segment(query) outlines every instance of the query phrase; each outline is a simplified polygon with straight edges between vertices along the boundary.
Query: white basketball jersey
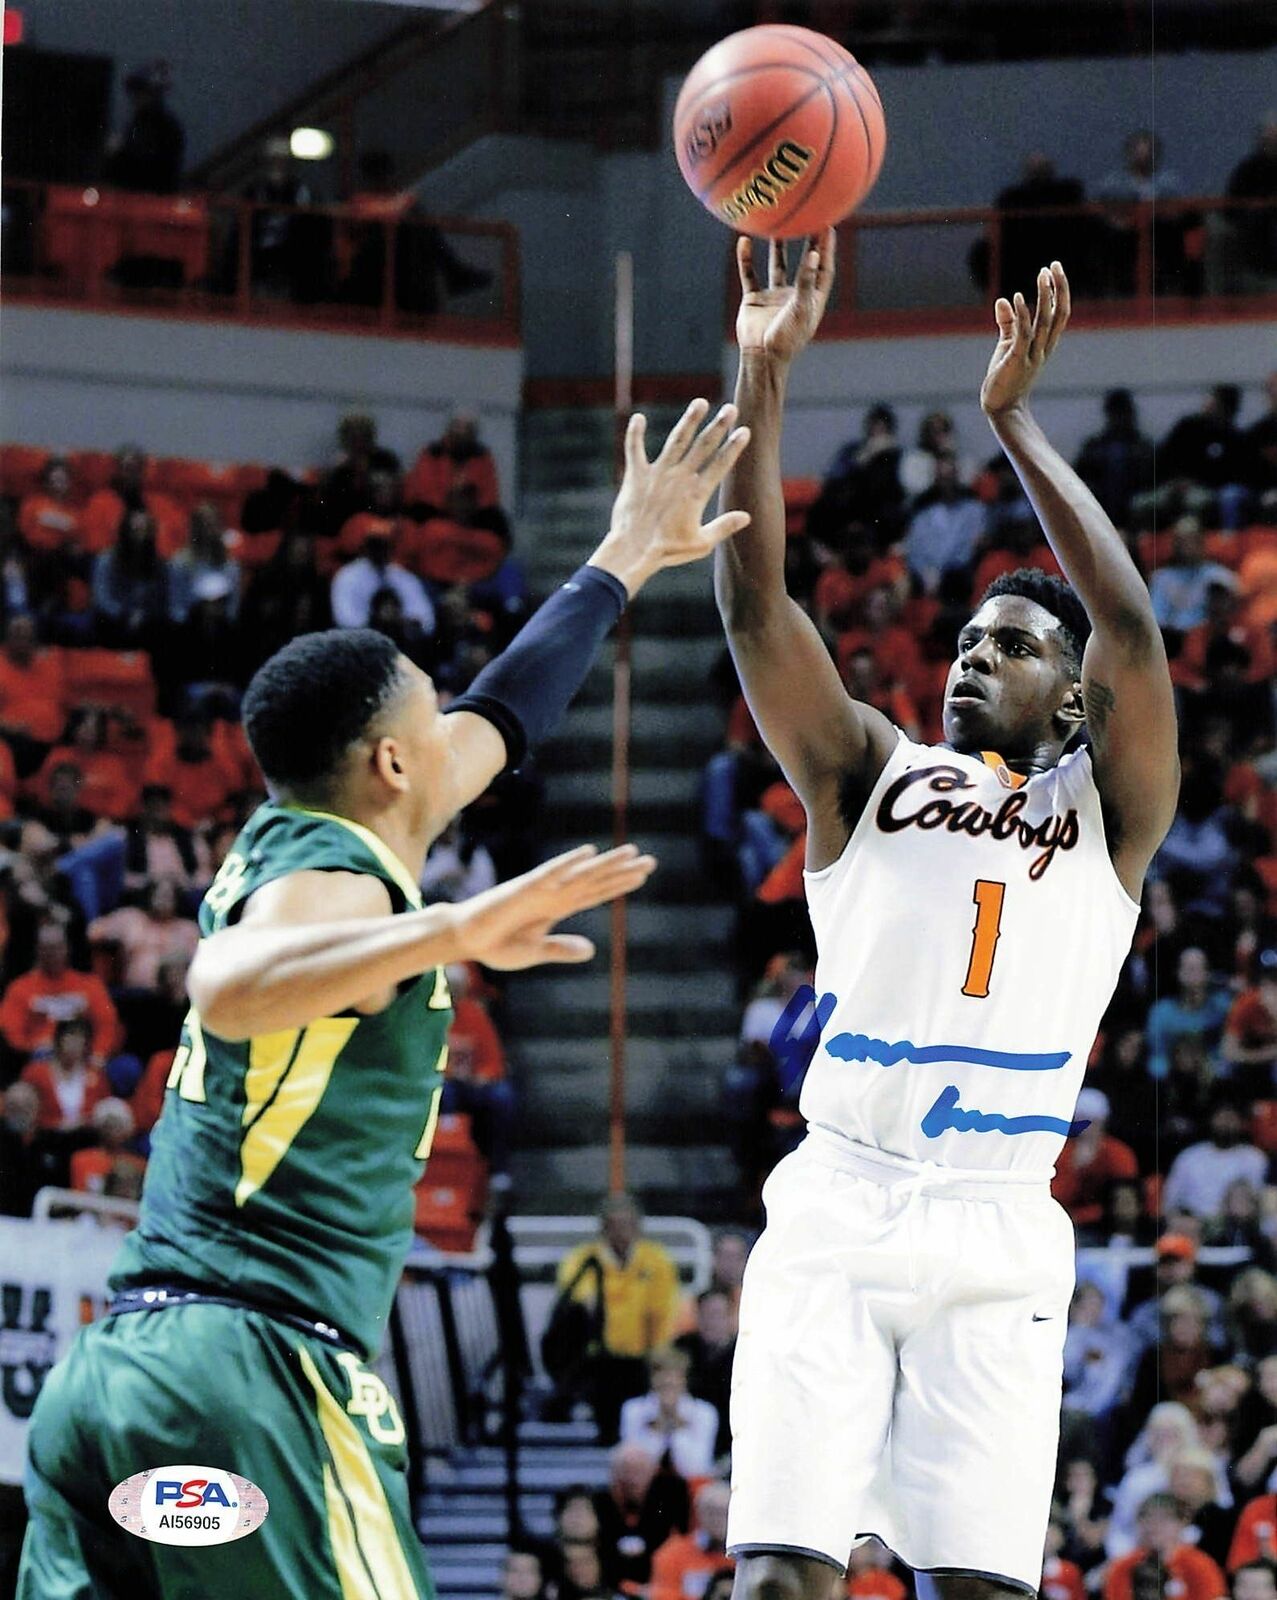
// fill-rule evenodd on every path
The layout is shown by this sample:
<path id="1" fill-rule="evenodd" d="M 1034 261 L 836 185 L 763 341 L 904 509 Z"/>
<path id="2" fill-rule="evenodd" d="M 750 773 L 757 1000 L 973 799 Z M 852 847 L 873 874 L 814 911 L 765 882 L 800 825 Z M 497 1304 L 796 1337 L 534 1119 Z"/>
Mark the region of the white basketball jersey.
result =
<path id="1" fill-rule="evenodd" d="M 839 860 L 821 871 L 804 874 L 818 953 L 816 978 L 821 1034 L 799 1102 L 807 1123 L 898 1156 L 960 1168 L 1049 1174 L 1068 1134 L 1089 1053 L 1131 942 L 1139 909 L 1121 886 L 1108 853 L 1089 749 L 1081 748 L 1025 782 L 997 759 L 915 744 L 901 735 Z"/>

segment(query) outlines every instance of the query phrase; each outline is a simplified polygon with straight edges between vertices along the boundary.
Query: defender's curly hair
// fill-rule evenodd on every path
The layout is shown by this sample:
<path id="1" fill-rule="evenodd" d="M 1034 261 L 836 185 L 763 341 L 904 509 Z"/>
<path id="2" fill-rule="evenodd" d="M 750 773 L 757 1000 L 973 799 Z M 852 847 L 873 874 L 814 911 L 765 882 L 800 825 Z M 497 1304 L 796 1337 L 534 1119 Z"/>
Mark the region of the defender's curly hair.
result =
<path id="1" fill-rule="evenodd" d="M 1076 676 L 1080 675 L 1083 652 L 1091 631 L 1091 623 L 1084 606 L 1072 587 L 1059 577 L 1036 569 L 1020 568 L 997 578 L 989 585 L 980 599 L 977 609 L 989 600 L 1004 595 L 1020 596 L 1034 602 L 1054 616 L 1060 625 L 1070 671 Z"/>
<path id="2" fill-rule="evenodd" d="M 265 662 L 248 685 L 242 704 L 243 723 L 252 750 L 271 789 L 312 796 L 326 795 L 347 751 L 401 688 L 399 650 L 388 638 L 372 629 L 334 629 L 298 636 Z"/>

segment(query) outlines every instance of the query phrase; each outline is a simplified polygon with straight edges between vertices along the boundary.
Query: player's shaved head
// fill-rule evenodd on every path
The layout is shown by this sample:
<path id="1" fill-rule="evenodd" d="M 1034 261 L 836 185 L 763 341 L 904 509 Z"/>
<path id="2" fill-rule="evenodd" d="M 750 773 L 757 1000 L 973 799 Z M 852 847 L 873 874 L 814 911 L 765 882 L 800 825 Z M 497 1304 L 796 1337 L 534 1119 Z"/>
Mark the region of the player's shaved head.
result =
<path id="1" fill-rule="evenodd" d="M 298 636 L 269 659 L 252 678 L 242 702 L 243 723 L 251 747 L 272 792 L 297 798 L 327 800 L 339 778 L 344 757 L 405 688 L 402 659 L 395 643 L 372 629 L 335 629 Z"/>

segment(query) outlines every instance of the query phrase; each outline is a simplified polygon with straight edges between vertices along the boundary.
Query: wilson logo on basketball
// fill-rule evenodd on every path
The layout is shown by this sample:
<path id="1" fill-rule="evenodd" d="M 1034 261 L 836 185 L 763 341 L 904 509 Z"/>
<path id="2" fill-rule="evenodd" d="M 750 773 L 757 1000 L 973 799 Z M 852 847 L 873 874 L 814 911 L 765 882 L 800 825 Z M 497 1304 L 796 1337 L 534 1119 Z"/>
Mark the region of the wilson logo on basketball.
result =
<path id="1" fill-rule="evenodd" d="M 763 208 L 774 208 L 805 172 L 814 154 L 813 150 L 787 139 L 781 141 L 755 172 L 732 194 L 717 206 L 718 213 L 727 223 L 734 223 Z"/>
<path id="2" fill-rule="evenodd" d="M 688 164 L 697 166 L 714 153 L 725 136 L 732 130 L 731 106 L 726 100 L 707 106 L 687 133 L 684 146 Z"/>

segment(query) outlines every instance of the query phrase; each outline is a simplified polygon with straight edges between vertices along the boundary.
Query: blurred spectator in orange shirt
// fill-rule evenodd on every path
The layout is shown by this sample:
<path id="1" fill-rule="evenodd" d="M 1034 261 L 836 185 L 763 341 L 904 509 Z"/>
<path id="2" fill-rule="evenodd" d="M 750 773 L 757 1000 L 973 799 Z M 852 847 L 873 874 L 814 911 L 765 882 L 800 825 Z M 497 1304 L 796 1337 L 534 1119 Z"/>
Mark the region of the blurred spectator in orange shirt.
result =
<path id="1" fill-rule="evenodd" d="M 37 649 L 35 623 L 29 616 L 15 615 L 7 623 L 0 658 L 0 733 L 15 743 L 15 756 L 20 745 L 50 745 L 60 737 L 68 717 L 61 656 L 56 649 Z M 18 759 L 19 770 L 25 777 L 38 763 L 39 751 L 35 762 Z"/>
<path id="2" fill-rule="evenodd" d="M 930 678 L 914 635 L 899 623 L 900 602 L 891 586 L 883 585 L 872 590 L 866 597 L 862 608 L 863 624 L 839 636 L 836 655 L 839 669 L 845 678 L 851 656 L 861 649 L 869 649 L 884 680 L 901 684 L 915 704 L 930 691 Z"/>
<path id="3" fill-rule="evenodd" d="M 447 967 L 454 1012 L 448 1035 L 448 1061 L 440 1110 L 462 1112 L 471 1116 L 476 1144 L 487 1161 L 494 1181 L 508 1182 L 511 1140 L 516 1101 L 513 1089 L 506 1079 L 505 1055 L 499 1035 L 482 1001 L 471 995 L 471 972 L 464 963 Z"/>
<path id="4" fill-rule="evenodd" d="M 144 906 L 122 906 L 92 922 L 88 930 L 91 944 L 118 945 L 122 957 L 121 986 L 134 989 L 151 990 L 158 986 L 160 967 L 164 961 L 176 958 L 189 962 L 199 941 L 199 929 L 194 920 L 180 915 L 178 888 L 171 879 L 160 879 L 149 886 Z"/>
<path id="5" fill-rule="evenodd" d="M 105 1073 L 88 1057 L 93 1033 L 89 1023 L 83 1017 L 70 1017 L 55 1024 L 52 1052 L 27 1064 L 20 1077 L 35 1089 L 39 1097 L 39 1124 L 40 1129 L 70 1131 L 86 1124 L 98 1103 L 108 1097 L 110 1092 Z"/>
<path id="6" fill-rule="evenodd" d="M 479 438 L 479 419 L 474 413 L 459 411 L 450 416 L 442 437 L 423 448 L 404 485 L 404 502 L 419 520 L 447 510 L 453 489 L 460 487 L 467 489 L 472 507 L 482 510 L 497 506 L 500 498 L 495 463 L 490 450 Z"/>
<path id="7" fill-rule="evenodd" d="M 1106 1132 L 1111 1107 L 1107 1097 L 1100 1089 L 1086 1087 L 1077 1096 L 1076 1117 L 1090 1125 L 1074 1138 L 1067 1140 L 1057 1160 L 1056 1171 L 1050 1186 L 1052 1195 L 1069 1214 L 1077 1229 L 1098 1228 L 1104 1219 L 1107 1190 L 1114 1179 L 1138 1178 L 1139 1170 L 1136 1155 L 1128 1145 Z"/>
<path id="8" fill-rule="evenodd" d="M 708 1578 L 725 1566 L 735 1567 L 725 1550 L 730 1489 L 726 1483 L 712 1479 L 700 1487 L 693 1500 L 693 1527 L 689 1533 L 672 1535 L 653 1554 L 649 1600 L 700 1600 Z"/>
<path id="9" fill-rule="evenodd" d="M 885 1546 L 876 1538 L 871 1538 L 851 1549 L 846 1580 L 846 1594 L 864 1600 L 907 1600 L 908 1591 L 903 1583 L 890 1569 L 891 1557 Z"/>
<path id="10" fill-rule="evenodd" d="M 32 970 L 12 980 L 0 1001 L 0 1029 L 12 1050 L 26 1056 L 53 1043 L 57 1025 L 70 1019 L 86 1018 L 91 1028 L 93 1059 L 103 1062 L 118 1045 L 119 1027 L 117 1012 L 104 985 L 96 976 L 70 968 L 67 934 L 60 923 L 49 919 L 40 925 L 36 940 L 36 964 Z"/>
<path id="11" fill-rule="evenodd" d="M 184 716 L 177 723 L 174 738 L 154 750 L 143 772 L 143 783 L 167 788 L 173 796 L 172 818 L 183 828 L 194 829 L 218 815 L 232 790 L 233 776 L 213 751 L 211 723 L 205 715 L 195 711 Z"/>
<path id="12" fill-rule="evenodd" d="M 14 811 L 14 803 L 17 787 L 16 768 L 12 751 L 7 743 L 0 739 L 0 819 L 12 818 Z"/>
<path id="13" fill-rule="evenodd" d="M 1048 1523 L 1043 1570 L 1039 1593 L 1042 1600 L 1086 1600 L 1086 1591 L 1081 1570 L 1076 1563 L 1061 1556 L 1065 1541 L 1065 1526 L 1058 1517 L 1052 1516 Z"/>
<path id="14" fill-rule="evenodd" d="M 30 549 L 41 554 L 62 556 L 77 553 L 81 547 L 80 513 L 72 501 L 72 479 L 69 466 L 64 457 L 50 456 L 41 474 L 39 489 L 22 500 L 18 514 L 18 531 Z"/>
<path id="15" fill-rule="evenodd" d="M 1267 628 L 1277 619 L 1277 534 L 1254 541 L 1239 565 L 1238 574 L 1243 602 L 1241 620 L 1249 627 Z"/>
<path id="16" fill-rule="evenodd" d="M 496 1029 L 483 1003 L 470 994 L 471 976 L 467 965 L 459 963 L 448 967 L 447 973 L 453 1004 L 453 1018 L 448 1031 L 449 1062 L 448 1073 L 454 1080 L 481 1084 L 503 1080 L 506 1074 L 504 1052 Z"/>
<path id="17" fill-rule="evenodd" d="M 133 813 L 137 803 L 137 784 L 123 755 L 108 747 L 109 724 L 106 715 L 98 708 L 83 709 L 73 720 L 68 743 L 58 744 L 49 752 L 39 772 L 29 785 L 31 795 L 45 806 L 50 805 L 53 774 L 65 765 L 75 768 L 80 775 L 79 804 L 94 816 L 121 820 Z"/>
<path id="18" fill-rule="evenodd" d="M 407 522 L 397 557 L 413 572 L 437 584 L 479 584 L 494 576 L 508 554 L 510 542 L 508 523 L 499 508 L 480 509 L 474 505 L 472 492 L 462 484 L 450 489 L 444 509 L 418 522 Z"/>
<path id="19" fill-rule="evenodd" d="M 1139 1545 L 1131 1552 L 1110 1562 L 1103 1588 L 1103 1600 L 1135 1600 L 1137 1568 L 1142 1577 L 1146 1569 L 1158 1593 L 1164 1593 L 1167 1578 L 1176 1583 L 1176 1600 L 1224 1600 L 1229 1591 L 1221 1569 L 1209 1556 L 1182 1541 L 1187 1522 L 1174 1497 L 1163 1492 L 1149 1495 L 1140 1507 L 1138 1518 Z M 1145 1592 L 1141 1581 L 1140 1592 Z"/>
<path id="20" fill-rule="evenodd" d="M 148 459 L 139 447 L 127 444 L 117 452 L 111 484 L 91 496 L 81 516 L 81 536 L 84 549 L 93 556 L 112 548 L 116 540 L 127 510 L 146 510 L 155 521 L 157 552 L 166 559 L 177 553 L 185 541 L 186 519 L 180 506 L 169 496 L 143 488 Z"/>
<path id="21" fill-rule="evenodd" d="M 1277 1061 L 1277 949 L 1265 948 L 1257 956 L 1257 983 L 1242 992 L 1234 1002 L 1226 1020 L 1222 1046 L 1223 1058 L 1232 1064 L 1234 1081 L 1246 1086 L 1246 1098 L 1270 1098 L 1274 1087 L 1273 1068 Z"/>
<path id="22" fill-rule="evenodd" d="M 873 706 L 884 714 L 912 740 L 920 738 L 921 720 L 917 707 L 903 685 L 885 678 L 872 650 L 866 646 L 852 652 L 848 658 L 844 679 L 849 693 L 853 699 Z"/>
<path id="23" fill-rule="evenodd" d="M 70 1165 L 70 1187 L 75 1190 L 136 1200 L 140 1197 L 146 1160 L 126 1147 L 135 1133 L 134 1116 L 127 1101 L 113 1097 L 107 1097 L 97 1102 L 88 1120 L 99 1138 L 97 1143 L 74 1153 Z"/>
<path id="24" fill-rule="evenodd" d="M 874 588 L 886 585 L 901 599 L 908 590 L 904 563 L 898 557 L 878 555 L 868 530 L 862 524 L 853 523 L 846 530 L 840 544 L 841 554 L 830 556 L 815 584 L 812 609 L 818 624 L 842 631 L 860 623 L 863 605 Z"/>
<path id="25" fill-rule="evenodd" d="M 174 1047 L 153 1052 L 129 1101 L 135 1120 L 136 1134 L 149 1135 L 163 1109 L 165 1091 L 176 1053 Z"/>
<path id="26" fill-rule="evenodd" d="M 1277 1563 L 1277 1493 L 1267 1492 L 1247 1501 L 1239 1516 L 1226 1563 L 1229 1573 L 1235 1575 L 1240 1567 L 1259 1561 Z"/>

